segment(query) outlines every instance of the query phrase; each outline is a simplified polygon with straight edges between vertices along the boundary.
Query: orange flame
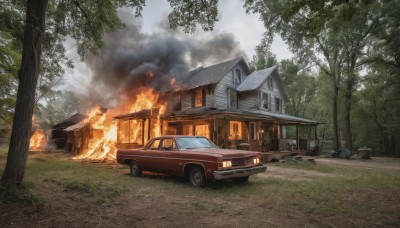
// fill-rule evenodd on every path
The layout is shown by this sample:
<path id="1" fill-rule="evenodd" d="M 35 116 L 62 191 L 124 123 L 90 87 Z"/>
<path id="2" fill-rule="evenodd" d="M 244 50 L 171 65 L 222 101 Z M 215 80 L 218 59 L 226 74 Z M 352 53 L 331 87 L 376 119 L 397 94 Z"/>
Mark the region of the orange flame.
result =
<path id="1" fill-rule="evenodd" d="M 81 153 L 77 156 L 73 159 L 107 160 L 116 160 L 117 128 L 117 123 L 110 121 L 108 117 L 109 113 L 102 113 L 99 107 L 96 107 L 89 112 L 87 118 L 83 121 L 90 125 L 91 137 L 87 146 L 87 148 L 83 148 Z M 152 132 L 154 137 L 161 135 L 161 122 L 160 117 L 165 111 L 166 104 L 162 104 L 159 100 L 159 93 L 155 92 L 152 88 L 142 88 L 140 92 L 136 96 L 132 103 L 127 105 L 131 113 L 137 112 L 145 109 L 149 110 L 156 107 L 159 108 L 157 119 L 157 121 L 152 123 Z M 136 139 L 139 134 L 139 128 L 135 124 L 141 124 L 141 121 L 131 121 L 131 123 L 135 125 L 130 127 L 131 131 L 129 134 Z"/>
<path id="2" fill-rule="evenodd" d="M 47 139 L 45 134 L 43 130 L 37 129 L 33 134 L 30 139 L 29 146 L 29 150 L 32 151 L 44 151 L 47 145 Z"/>

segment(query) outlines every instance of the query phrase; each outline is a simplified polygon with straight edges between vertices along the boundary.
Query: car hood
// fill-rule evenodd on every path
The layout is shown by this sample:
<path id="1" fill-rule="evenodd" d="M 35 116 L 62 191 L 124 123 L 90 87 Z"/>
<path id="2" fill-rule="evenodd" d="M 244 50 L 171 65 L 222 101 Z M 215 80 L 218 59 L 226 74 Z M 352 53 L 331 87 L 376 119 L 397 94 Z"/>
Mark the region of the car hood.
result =
<path id="1" fill-rule="evenodd" d="M 199 148 L 201 149 L 196 149 L 182 150 L 188 153 L 204 154 L 213 155 L 220 157 L 231 158 L 239 158 L 255 156 L 262 154 L 259 152 L 248 151 L 238 150 L 222 149 L 216 148 Z"/>

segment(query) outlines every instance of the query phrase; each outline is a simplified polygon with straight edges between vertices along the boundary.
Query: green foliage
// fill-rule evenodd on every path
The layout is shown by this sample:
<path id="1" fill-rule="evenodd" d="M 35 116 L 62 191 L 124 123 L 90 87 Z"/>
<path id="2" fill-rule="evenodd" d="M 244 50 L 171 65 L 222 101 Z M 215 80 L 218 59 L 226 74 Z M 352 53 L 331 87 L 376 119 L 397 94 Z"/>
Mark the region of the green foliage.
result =
<path id="1" fill-rule="evenodd" d="M 197 24 L 200 24 L 204 31 L 212 31 L 215 23 L 218 19 L 217 20 L 218 12 L 218 0 L 168 0 L 172 8 L 172 12 L 168 16 L 169 22 L 171 29 L 182 28 L 184 32 L 189 33 L 193 33 L 196 29 Z"/>
<path id="2" fill-rule="evenodd" d="M 35 110 L 35 115 L 39 125 L 43 129 L 48 129 L 55 124 L 61 120 L 65 119 L 74 114 L 82 111 L 81 105 L 79 99 L 74 93 L 67 91 L 63 92 L 54 92 L 51 97 L 46 98 L 45 101 L 46 101 L 45 105 L 39 104 L 37 110 Z"/>
<path id="3" fill-rule="evenodd" d="M 260 41 L 262 42 L 256 47 L 255 52 L 256 52 L 249 64 L 250 70 L 252 71 L 256 71 L 271 67 L 278 65 L 278 60 L 277 62 L 276 56 L 270 49 L 270 45 L 269 41 L 265 40 Z"/>
<path id="4" fill-rule="evenodd" d="M 286 112 L 295 116 L 309 117 L 307 118 L 314 117 L 308 113 L 308 107 L 312 104 L 315 97 L 316 88 L 316 84 L 315 79 L 311 74 L 308 68 L 302 67 L 298 64 L 297 64 L 292 60 L 282 60 L 280 63 L 280 75 L 284 83 L 289 99 L 289 100 L 286 104 Z"/>

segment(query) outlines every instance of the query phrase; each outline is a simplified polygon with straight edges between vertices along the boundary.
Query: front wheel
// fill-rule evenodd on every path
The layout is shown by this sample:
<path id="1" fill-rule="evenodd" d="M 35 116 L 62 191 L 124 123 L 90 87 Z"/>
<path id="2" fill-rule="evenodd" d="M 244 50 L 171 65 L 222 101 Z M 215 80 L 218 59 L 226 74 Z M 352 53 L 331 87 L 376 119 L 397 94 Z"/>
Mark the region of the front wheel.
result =
<path id="1" fill-rule="evenodd" d="M 132 161 L 130 164 L 130 175 L 134 177 L 140 177 L 142 175 L 142 171 L 139 165 L 136 161 Z"/>
<path id="2" fill-rule="evenodd" d="M 191 184 L 196 187 L 201 187 L 205 185 L 206 181 L 206 179 L 202 168 L 198 167 L 194 167 L 190 170 L 189 175 L 189 179 Z"/>

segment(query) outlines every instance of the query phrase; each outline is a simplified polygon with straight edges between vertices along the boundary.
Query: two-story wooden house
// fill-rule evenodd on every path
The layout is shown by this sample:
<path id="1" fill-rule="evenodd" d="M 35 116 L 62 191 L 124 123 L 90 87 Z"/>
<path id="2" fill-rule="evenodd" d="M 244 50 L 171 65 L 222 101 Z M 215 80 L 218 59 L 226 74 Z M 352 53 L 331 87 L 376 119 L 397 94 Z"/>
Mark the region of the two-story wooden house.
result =
<path id="1" fill-rule="evenodd" d="M 192 71 L 183 82 L 181 89 L 168 94 L 170 101 L 167 109 L 162 118 L 162 134 L 195 135 L 205 136 L 209 138 L 217 145 L 224 148 L 242 148 L 261 151 L 278 151 L 287 150 L 289 145 L 294 144 L 295 148 L 305 150 L 309 148 L 309 140 L 303 139 L 299 132 L 300 126 L 316 126 L 315 121 L 292 116 L 285 114 L 285 104 L 288 98 L 276 66 L 251 73 L 247 64 L 244 59 L 240 57 L 232 60 Z M 286 126 L 295 126 L 295 135 L 290 140 L 286 139 Z M 117 117 L 117 119 L 132 118 L 135 114 Z M 142 139 L 149 140 L 150 134 Z M 312 139 L 316 138 L 314 129 Z"/>

